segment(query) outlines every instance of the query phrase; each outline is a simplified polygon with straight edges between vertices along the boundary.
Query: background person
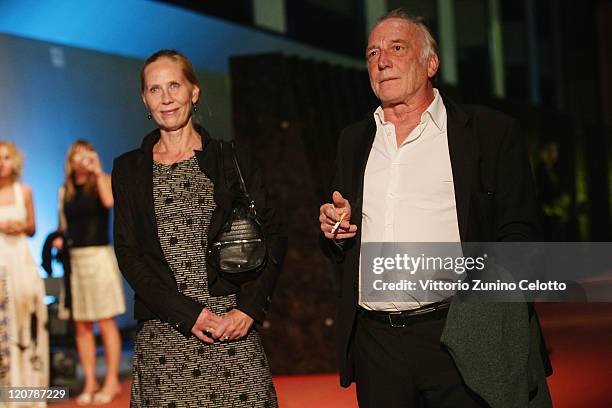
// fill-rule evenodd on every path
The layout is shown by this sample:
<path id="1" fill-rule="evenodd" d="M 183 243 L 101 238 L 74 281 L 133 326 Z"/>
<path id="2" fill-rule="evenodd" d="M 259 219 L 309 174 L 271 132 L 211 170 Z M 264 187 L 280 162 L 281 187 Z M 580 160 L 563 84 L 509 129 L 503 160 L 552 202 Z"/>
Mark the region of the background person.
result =
<path id="1" fill-rule="evenodd" d="M 19 182 L 23 166 L 23 155 L 13 143 L 0 140 L 0 386 L 15 387 L 47 387 L 49 380 L 49 349 L 47 323 L 47 309 L 44 303 L 44 284 L 30 251 L 27 241 L 28 236 L 33 236 L 35 232 L 35 218 L 32 192 L 30 187 Z M 46 406 L 42 403 L 25 405 L 19 402 L 18 406 Z"/>
<path id="2" fill-rule="evenodd" d="M 83 389 L 76 402 L 81 405 L 108 403 L 119 394 L 121 387 L 119 380 L 119 368 L 121 352 L 121 340 L 115 317 L 125 312 L 125 302 L 120 274 L 115 256 L 109 240 L 109 209 L 114 205 L 110 176 L 103 171 L 98 154 L 88 141 L 78 140 L 72 144 L 68 152 L 65 165 L 66 179 L 59 193 L 60 219 L 60 230 L 65 233 L 66 239 L 59 237 L 54 240 L 53 245 L 58 249 L 68 246 L 71 268 L 70 286 L 71 292 L 71 309 L 76 329 L 76 342 L 85 378 Z M 93 328 L 97 320 L 104 345 L 107 371 L 103 385 L 100 390 L 95 371 L 96 351 L 95 338 Z"/>

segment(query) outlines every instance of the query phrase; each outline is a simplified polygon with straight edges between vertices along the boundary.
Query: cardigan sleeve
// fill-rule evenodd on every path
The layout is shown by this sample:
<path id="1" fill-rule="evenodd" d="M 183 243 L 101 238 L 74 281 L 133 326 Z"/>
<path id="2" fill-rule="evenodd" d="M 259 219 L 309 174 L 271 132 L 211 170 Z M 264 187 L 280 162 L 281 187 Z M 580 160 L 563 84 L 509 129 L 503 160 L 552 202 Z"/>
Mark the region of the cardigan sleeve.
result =
<path id="1" fill-rule="evenodd" d="M 182 294 L 161 279 L 156 271 L 161 265 L 152 265 L 151 260 L 146 260 L 135 222 L 135 217 L 145 215 L 132 210 L 129 203 L 138 197 L 129 197 L 135 190 L 130 188 L 125 180 L 129 172 L 120 160 L 116 159 L 114 163 L 112 174 L 112 185 L 114 200 L 114 247 L 119 266 L 123 275 L 133 289 L 138 299 L 155 315 L 161 320 L 168 323 L 185 336 L 190 336 L 192 328 L 200 313 L 205 306 L 193 299 Z"/>
<path id="2" fill-rule="evenodd" d="M 537 207 L 535 186 L 529 160 L 528 152 L 517 121 L 512 120 L 502 138 L 497 159 L 497 180 L 495 188 L 495 202 L 496 230 L 495 237 L 496 241 L 534 241 L 538 239 L 540 234 L 537 217 Z"/>

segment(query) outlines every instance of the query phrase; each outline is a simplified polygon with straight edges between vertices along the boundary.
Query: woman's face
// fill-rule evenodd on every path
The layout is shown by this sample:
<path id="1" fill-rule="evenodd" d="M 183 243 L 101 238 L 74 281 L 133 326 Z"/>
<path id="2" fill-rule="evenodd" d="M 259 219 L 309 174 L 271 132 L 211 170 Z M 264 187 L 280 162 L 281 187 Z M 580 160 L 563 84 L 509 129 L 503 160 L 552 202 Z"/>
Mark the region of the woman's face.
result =
<path id="1" fill-rule="evenodd" d="M 13 176 L 14 172 L 14 159 L 9 150 L 7 146 L 0 146 L 0 179 L 8 178 Z"/>
<path id="2" fill-rule="evenodd" d="M 200 91 L 198 87 L 190 83 L 186 78 L 179 63 L 170 58 L 163 57 L 148 65 L 144 70 L 145 88 L 142 95 L 145 105 L 162 130 L 170 131 L 180 129 L 188 123 L 191 117 L 192 104 L 198 101 Z"/>

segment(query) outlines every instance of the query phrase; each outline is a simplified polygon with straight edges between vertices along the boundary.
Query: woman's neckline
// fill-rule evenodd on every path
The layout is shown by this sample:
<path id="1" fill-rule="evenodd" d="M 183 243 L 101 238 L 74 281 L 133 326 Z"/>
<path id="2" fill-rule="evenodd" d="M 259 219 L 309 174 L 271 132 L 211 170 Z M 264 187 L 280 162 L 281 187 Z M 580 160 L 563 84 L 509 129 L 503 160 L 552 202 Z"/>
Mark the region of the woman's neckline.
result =
<path id="1" fill-rule="evenodd" d="M 17 206 L 17 197 L 15 191 L 15 186 L 18 182 L 12 182 L 12 183 L 6 186 L 2 186 L 2 188 L 6 188 L 12 190 L 13 194 L 13 202 L 11 203 L 0 204 L 0 208 L 13 207 Z"/>
<path id="2" fill-rule="evenodd" d="M 178 161 L 170 163 L 164 163 L 154 159 L 153 160 L 154 163 L 163 166 L 170 167 L 175 166 L 175 167 L 185 162 L 190 161 L 195 157 L 195 154 L 185 159 L 182 159 Z"/>

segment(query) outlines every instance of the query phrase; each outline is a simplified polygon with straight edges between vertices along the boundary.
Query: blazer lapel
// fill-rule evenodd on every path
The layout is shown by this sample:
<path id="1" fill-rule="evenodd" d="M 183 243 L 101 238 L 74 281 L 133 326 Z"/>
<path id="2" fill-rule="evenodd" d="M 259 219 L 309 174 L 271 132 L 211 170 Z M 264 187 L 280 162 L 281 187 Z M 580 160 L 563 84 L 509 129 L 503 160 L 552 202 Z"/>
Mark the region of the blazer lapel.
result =
<path id="1" fill-rule="evenodd" d="M 148 227 L 151 228 L 151 233 L 157 233 L 157 225 L 154 207 L 153 194 L 153 158 L 152 147 L 160 138 L 158 129 L 149 133 L 144 139 L 140 151 L 141 155 L 138 163 L 138 167 L 135 175 L 134 185 L 140 193 L 142 209 L 148 221 Z"/>
<path id="2" fill-rule="evenodd" d="M 147 218 L 150 219 L 155 231 L 157 231 L 157 226 L 153 198 L 153 161 L 152 154 L 145 154 L 141 163 L 140 175 L 141 179 L 139 183 L 142 189 L 142 193 L 144 210 L 147 215 Z"/>
<path id="3" fill-rule="evenodd" d="M 468 115 L 450 100 L 443 96 L 443 100 L 447 111 L 447 136 L 452 170 L 460 237 L 462 242 L 466 241 L 468 225 L 473 173 L 477 166 L 475 151 L 476 146 L 473 133 L 467 125 L 469 119 Z"/>
<path id="4" fill-rule="evenodd" d="M 353 190 L 355 193 L 355 202 L 353 212 L 353 219 L 356 225 L 360 228 L 361 226 L 362 215 L 361 215 L 363 200 L 363 194 L 365 171 L 367 162 L 373 143 L 376 131 L 374 119 L 373 118 L 368 121 L 361 131 L 361 136 L 357 139 L 359 142 L 354 151 L 353 170 L 351 174 L 357 175 L 354 179 L 354 183 Z"/>

